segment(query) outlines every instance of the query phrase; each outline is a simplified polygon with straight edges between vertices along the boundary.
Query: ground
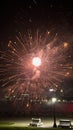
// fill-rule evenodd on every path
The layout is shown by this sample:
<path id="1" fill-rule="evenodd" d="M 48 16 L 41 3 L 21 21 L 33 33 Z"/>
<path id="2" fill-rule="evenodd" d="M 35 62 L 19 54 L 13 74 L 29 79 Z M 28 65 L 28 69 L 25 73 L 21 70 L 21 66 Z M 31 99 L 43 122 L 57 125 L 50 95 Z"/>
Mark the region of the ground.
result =
<path id="1" fill-rule="evenodd" d="M 7 121 L 11 122 L 15 122 L 11 125 L 17 127 L 28 127 L 31 121 L 31 118 L 30 118 L 16 119 L 15 118 L 13 119 L 2 120 L 6 122 L 6 121 L 9 122 Z M 41 127 L 53 127 L 53 121 L 54 123 L 53 118 L 41 118 L 42 122 L 43 122 L 43 126 Z M 59 119 L 57 119 L 56 122 L 57 126 L 59 123 Z M 73 119 L 71 117 L 70 119 L 72 123 L 73 126 Z M 64 117 L 64 119 L 65 119 L 65 118 Z M 68 119 L 69 119 L 69 118 L 68 117 Z"/>

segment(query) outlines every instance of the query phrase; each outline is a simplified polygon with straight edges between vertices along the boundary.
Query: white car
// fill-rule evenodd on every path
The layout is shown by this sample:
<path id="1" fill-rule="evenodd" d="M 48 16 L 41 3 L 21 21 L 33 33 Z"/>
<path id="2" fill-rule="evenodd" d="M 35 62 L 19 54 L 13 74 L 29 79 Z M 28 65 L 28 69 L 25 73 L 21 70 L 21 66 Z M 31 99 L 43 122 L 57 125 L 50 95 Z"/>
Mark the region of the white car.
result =
<path id="1" fill-rule="evenodd" d="M 43 125 L 43 123 L 42 123 L 40 118 L 32 118 L 32 121 L 30 122 L 30 126 L 36 126 L 37 127 Z"/>
<path id="2" fill-rule="evenodd" d="M 62 119 L 58 121 L 60 122 L 59 123 L 58 127 L 63 127 L 61 128 L 66 127 L 71 128 L 71 120 L 67 120 Z"/>

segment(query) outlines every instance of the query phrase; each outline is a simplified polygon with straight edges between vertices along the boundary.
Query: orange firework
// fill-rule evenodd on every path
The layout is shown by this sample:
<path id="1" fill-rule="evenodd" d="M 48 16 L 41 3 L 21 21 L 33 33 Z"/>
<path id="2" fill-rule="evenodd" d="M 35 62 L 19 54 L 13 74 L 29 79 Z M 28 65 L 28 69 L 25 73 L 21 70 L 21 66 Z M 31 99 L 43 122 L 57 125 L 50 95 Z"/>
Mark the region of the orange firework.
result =
<path id="1" fill-rule="evenodd" d="M 34 39 L 31 34 L 28 37 L 20 35 L 16 37 L 16 42 L 9 41 L 8 46 L 8 48 L 4 53 L 1 49 L 0 54 L 0 82 L 2 87 L 5 88 L 6 88 L 5 91 L 7 90 L 9 95 L 13 97 L 13 96 L 18 95 L 21 97 L 23 96 L 21 95 L 26 95 L 27 93 L 31 96 L 35 97 L 40 97 L 44 91 L 46 91 L 47 88 L 48 90 L 51 85 L 53 87 L 51 88 L 57 89 L 59 84 L 63 81 L 64 78 L 67 78 L 72 75 L 70 73 L 72 69 L 72 64 L 70 61 L 71 56 L 69 55 L 67 55 L 69 48 L 69 43 L 65 42 L 61 43 L 57 43 L 59 38 L 57 35 L 52 39 L 54 40 L 49 40 L 51 34 L 49 33 L 45 33 L 47 34 L 43 36 L 37 35 Z"/>

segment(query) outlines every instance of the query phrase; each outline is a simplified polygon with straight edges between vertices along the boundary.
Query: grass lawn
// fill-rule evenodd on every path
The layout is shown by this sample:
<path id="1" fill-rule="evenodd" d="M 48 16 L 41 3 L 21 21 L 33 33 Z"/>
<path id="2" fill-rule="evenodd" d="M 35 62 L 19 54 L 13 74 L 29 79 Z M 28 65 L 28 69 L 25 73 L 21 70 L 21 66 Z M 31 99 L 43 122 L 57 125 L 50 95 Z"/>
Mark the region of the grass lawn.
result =
<path id="1" fill-rule="evenodd" d="M 69 130 L 68 128 L 64 129 L 66 128 L 62 129 L 64 128 L 33 128 L 21 127 L 16 127 L 4 126 L 0 126 L 0 130 Z"/>

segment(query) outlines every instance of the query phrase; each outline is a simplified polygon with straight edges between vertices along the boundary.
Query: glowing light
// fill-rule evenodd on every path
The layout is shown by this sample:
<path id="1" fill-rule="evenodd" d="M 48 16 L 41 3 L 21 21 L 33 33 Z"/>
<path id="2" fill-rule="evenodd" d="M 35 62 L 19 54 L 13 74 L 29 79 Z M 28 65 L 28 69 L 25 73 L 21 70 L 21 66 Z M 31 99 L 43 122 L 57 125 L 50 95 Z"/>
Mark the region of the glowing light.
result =
<path id="1" fill-rule="evenodd" d="M 32 64 L 37 67 L 41 65 L 41 59 L 38 57 L 34 57 L 32 61 Z"/>
<path id="2" fill-rule="evenodd" d="M 54 92 L 55 90 L 52 88 L 49 89 L 50 92 Z"/>
<path id="3" fill-rule="evenodd" d="M 26 105 L 27 109 L 29 107 L 29 103 L 27 103 Z"/>
<path id="4" fill-rule="evenodd" d="M 48 36 L 50 34 L 49 30 L 48 32 Z"/>
<path id="5" fill-rule="evenodd" d="M 68 71 L 65 75 L 65 76 L 69 76 L 70 73 Z"/>
<path id="6" fill-rule="evenodd" d="M 61 89 L 60 92 L 63 93 L 63 89 Z"/>
<path id="7" fill-rule="evenodd" d="M 57 98 L 53 97 L 52 100 L 52 101 L 54 104 L 57 100 Z"/>
<path id="8" fill-rule="evenodd" d="M 65 48 L 68 47 L 68 43 L 66 42 L 64 42 L 64 46 Z"/>

